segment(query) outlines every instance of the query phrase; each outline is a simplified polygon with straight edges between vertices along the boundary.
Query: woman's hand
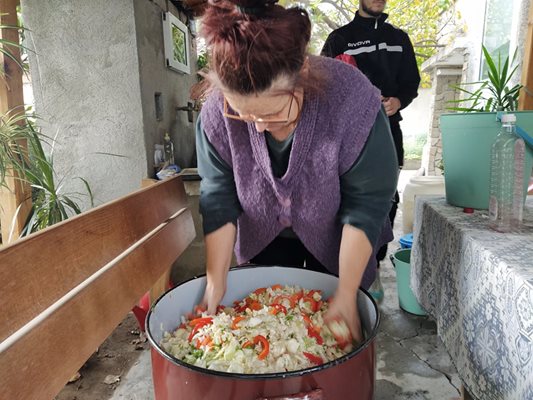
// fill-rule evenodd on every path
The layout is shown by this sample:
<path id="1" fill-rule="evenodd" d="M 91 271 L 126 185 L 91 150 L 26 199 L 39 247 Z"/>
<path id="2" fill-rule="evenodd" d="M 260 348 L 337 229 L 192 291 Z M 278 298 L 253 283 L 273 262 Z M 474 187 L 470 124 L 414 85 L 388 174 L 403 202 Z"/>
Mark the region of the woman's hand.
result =
<path id="1" fill-rule="evenodd" d="M 210 233 L 205 236 L 206 255 L 206 269 L 207 283 L 202 302 L 200 305 L 206 307 L 208 314 L 212 315 L 216 314 L 216 310 L 222 299 L 226 291 L 226 287 L 227 277 L 230 266 L 236 234 L 236 227 L 233 223 L 228 223 L 216 230 Z"/>
<path id="2" fill-rule="evenodd" d="M 359 343 L 363 341 L 363 337 L 361 328 L 361 324 L 359 316 L 355 294 L 348 292 L 343 292 L 338 289 L 330 304 L 325 319 L 326 324 L 339 319 L 346 323 L 350 331 L 353 340 Z"/>
<path id="3" fill-rule="evenodd" d="M 208 279 L 202 302 L 201 302 L 200 306 L 206 310 L 209 315 L 213 315 L 216 314 L 217 309 L 226 291 L 226 282 L 213 282 Z"/>

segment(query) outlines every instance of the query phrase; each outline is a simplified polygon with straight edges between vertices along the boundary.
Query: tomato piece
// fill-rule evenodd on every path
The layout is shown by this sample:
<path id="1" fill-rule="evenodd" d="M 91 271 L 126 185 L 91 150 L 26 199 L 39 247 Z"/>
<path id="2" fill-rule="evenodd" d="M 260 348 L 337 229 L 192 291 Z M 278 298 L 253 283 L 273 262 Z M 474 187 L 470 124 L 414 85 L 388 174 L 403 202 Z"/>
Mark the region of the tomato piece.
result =
<path id="1" fill-rule="evenodd" d="M 262 351 L 259 353 L 258 358 L 261 360 L 265 359 L 268 356 L 269 352 L 269 343 L 267 339 L 263 336 L 261 335 L 257 335 L 254 339 L 253 343 L 256 344 L 260 343 L 262 347 Z"/>
<path id="2" fill-rule="evenodd" d="M 237 316 L 233 318 L 232 325 L 231 329 L 234 330 L 239 329 L 238 324 L 240 322 L 246 318 L 243 316 Z"/>
<path id="3" fill-rule="evenodd" d="M 324 363 L 322 358 L 319 356 L 307 352 L 303 352 L 303 354 L 311 363 L 316 365 L 320 365 Z"/>

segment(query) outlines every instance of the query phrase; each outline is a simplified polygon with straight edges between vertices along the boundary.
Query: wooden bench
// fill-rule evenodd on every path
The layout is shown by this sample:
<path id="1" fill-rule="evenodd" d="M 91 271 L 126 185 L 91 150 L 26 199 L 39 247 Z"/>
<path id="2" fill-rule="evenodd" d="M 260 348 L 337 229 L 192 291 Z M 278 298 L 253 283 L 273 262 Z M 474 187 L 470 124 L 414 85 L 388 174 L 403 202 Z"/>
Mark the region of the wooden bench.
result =
<path id="1" fill-rule="evenodd" d="M 94 209 L 4 247 L 0 247 L 0 399 L 52 399 L 121 321 L 144 293 L 150 290 L 152 300 L 163 293 L 167 284 L 171 265 L 193 240 L 195 233 L 191 212 L 186 208 L 187 199 L 181 178 L 176 177 L 148 187 L 122 198 Z"/>

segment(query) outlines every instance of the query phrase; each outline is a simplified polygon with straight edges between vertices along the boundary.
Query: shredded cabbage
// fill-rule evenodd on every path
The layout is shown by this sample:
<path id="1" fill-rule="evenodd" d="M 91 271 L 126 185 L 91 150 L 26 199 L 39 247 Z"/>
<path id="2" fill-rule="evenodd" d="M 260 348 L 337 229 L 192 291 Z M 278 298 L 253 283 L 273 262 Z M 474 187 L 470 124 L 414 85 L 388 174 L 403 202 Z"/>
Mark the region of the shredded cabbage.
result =
<path id="1" fill-rule="evenodd" d="M 213 370 L 245 374 L 276 373 L 300 370 L 337 359 L 352 350 L 352 344 L 342 348 L 322 319 L 328 308 L 328 301 L 323 301 L 321 291 L 301 289 L 297 286 L 287 286 L 275 285 L 271 287 L 257 289 L 240 302 L 235 302 L 233 307 L 226 307 L 211 317 L 204 312 L 197 318 L 188 320 L 182 316 L 182 324 L 173 332 L 166 332 L 161 343 L 162 348 L 174 357 L 192 365 Z"/>

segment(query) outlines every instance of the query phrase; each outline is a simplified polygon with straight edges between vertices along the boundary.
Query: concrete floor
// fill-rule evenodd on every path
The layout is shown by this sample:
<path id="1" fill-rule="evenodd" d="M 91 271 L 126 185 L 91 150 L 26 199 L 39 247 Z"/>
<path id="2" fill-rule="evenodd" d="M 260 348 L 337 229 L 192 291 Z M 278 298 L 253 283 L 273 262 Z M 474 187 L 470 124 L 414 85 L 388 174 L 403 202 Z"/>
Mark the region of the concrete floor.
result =
<path id="1" fill-rule="evenodd" d="M 436 335 L 436 326 L 429 318 L 414 316 L 399 309 L 394 269 L 387 257 L 381 268 L 381 278 L 385 291 L 385 297 L 380 306 L 382 320 L 377 340 L 378 356 L 377 364 L 375 400 L 447 400 L 459 397 L 460 381 L 447 353 Z M 144 351 L 137 362 L 123 379 L 111 400 L 153 400 L 149 351 Z M 408 170 L 401 173 L 399 185 L 400 193 L 408 180 L 417 172 Z M 399 238 L 404 234 L 401 230 L 401 211 L 396 220 L 395 238 Z M 389 252 L 394 252 L 399 246 L 396 241 L 389 245 Z"/>

